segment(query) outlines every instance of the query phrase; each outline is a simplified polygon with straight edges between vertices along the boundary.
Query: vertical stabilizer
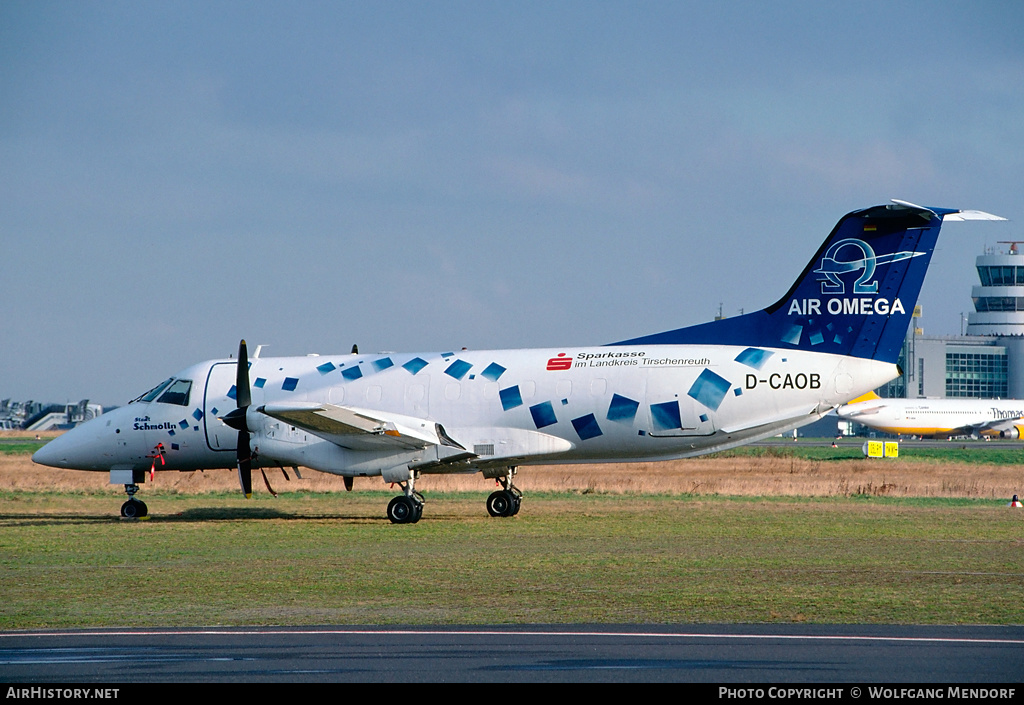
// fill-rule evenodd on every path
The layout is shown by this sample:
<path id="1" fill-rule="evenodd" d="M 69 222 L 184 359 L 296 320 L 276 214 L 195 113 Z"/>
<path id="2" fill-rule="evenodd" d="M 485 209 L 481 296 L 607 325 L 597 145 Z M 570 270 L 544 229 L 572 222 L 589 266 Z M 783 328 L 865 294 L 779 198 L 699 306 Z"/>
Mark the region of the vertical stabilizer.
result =
<path id="1" fill-rule="evenodd" d="M 975 214 L 980 212 L 924 208 L 899 201 L 853 212 L 842 218 L 783 298 L 763 310 L 732 318 L 623 341 L 614 344 L 709 344 L 753 346 L 824 352 L 896 363 L 945 216 L 961 220 L 960 214 Z"/>

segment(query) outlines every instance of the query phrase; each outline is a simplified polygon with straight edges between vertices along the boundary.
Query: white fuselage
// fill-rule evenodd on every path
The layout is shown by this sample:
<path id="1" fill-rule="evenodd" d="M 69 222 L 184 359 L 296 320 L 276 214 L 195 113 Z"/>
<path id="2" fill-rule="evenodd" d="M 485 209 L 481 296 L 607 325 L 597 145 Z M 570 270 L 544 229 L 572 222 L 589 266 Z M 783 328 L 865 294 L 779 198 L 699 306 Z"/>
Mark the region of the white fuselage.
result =
<path id="1" fill-rule="evenodd" d="M 841 406 L 837 411 L 841 419 L 857 422 L 878 430 L 895 434 L 929 436 L 945 436 L 955 434 L 980 434 L 1019 437 L 1019 430 L 1024 424 L 1021 419 L 1024 414 L 1024 401 L 1003 399 L 873 399 Z"/>
<path id="2" fill-rule="evenodd" d="M 657 460 L 712 453 L 800 426 L 897 376 L 892 363 L 822 353 L 733 346 L 640 346 L 524 350 L 460 351 L 450 353 L 338 355 L 252 359 L 249 371 L 253 399 L 247 416 L 258 465 L 301 465 L 325 472 L 348 475 L 388 475 L 392 470 L 422 467 L 425 472 L 466 472 L 490 465 Z M 235 466 L 237 433 L 218 418 L 234 409 L 235 359 L 197 363 L 174 376 L 192 382 L 188 398 L 169 403 L 136 401 L 74 429 L 41 450 L 37 462 L 91 470 L 137 469 L 203 469 Z M 446 436 L 477 456 L 474 460 L 452 465 L 437 464 L 436 448 L 376 449 L 350 447 L 258 412 L 261 405 L 316 402 L 357 410 L 374 410 L 441 426 Z"/>

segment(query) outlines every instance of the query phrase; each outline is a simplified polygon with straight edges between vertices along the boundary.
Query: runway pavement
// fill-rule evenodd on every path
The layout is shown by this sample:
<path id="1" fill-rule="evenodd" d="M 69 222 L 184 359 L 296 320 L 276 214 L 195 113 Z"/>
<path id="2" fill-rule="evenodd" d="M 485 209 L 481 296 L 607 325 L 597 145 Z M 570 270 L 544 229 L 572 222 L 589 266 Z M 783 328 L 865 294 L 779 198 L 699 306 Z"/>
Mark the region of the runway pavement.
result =
<path id="1" fill-rule="evenodd" d="M 852 447 L 860 450 L 868 440 L 899 440 L 901 450 L 917 448 L 963 450 L 997 448 L 1007 450 L 1024 450 L 1024 441 L 1003 439 L 995 440 L 978 440 L 966 438 L 945 439 L 923 438 L 888 438 L 846 437 L 835 441 L 838 447 L 843 448 Z M 748 445 L 767 447 L 797 447 L 801 446 L 818 447 L 830 447 L 834 439 L 822 438 L 806 438 L 802 437 L 795 441 L 790 437 L 774 437 Z"/>
<path id="2" fill-rule="evenodd" d="M 132 693 L 134 683 L 287 682 L 622 682 L 895 684 L 900 683 L 966 684 L 1019 682 L 1024 671 L 1024 633 L 1017 627 L 967 626 L 689 625 L 662 626 L 640 625 L 613 626 L 548 625 L 484 627 L 377 627 L 145 629 L 0 633 L 0 680 L 6 683 L 61 683 L 122 684 Z"/>

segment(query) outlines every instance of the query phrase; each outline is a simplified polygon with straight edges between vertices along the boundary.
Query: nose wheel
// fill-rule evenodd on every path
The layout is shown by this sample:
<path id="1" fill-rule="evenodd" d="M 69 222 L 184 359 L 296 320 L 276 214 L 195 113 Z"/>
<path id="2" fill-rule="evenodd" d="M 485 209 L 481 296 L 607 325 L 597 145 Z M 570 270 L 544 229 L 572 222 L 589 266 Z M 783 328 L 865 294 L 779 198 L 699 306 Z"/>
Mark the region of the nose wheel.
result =
<path id="1" fill-rule="evenodd" d="M 120 513 L 122 518 L 127 519 L 143 519 L 148 517 L 148 509 L 146 504 L 140 500 L 134 498 L 135 493 L 137 493 L 139 489 L 138 485 L 133 484 L 129 484 L 125 486 L 125 492 L 128 494 L 129 498 L 121 507 Z"/>

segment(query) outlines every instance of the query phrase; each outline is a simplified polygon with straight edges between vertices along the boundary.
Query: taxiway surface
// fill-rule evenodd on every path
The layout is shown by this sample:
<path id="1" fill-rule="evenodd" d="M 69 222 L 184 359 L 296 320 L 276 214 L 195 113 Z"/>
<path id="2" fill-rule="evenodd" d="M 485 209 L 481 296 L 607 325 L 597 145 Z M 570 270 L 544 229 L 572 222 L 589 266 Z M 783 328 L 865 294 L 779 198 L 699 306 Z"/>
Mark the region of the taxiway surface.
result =
<path id="1" fill-rule="evenodd" d="M 587 626 L 537 625 L 489 627 L 350 627 L 186 629 L 0 632 L 0 680 L 10 683 L 277 682 L 571 682 L 810 683 L 1013 683 L 1024 673 L 1024 641 L 1018 628 L 993 626 L 799 625 Z"/>

